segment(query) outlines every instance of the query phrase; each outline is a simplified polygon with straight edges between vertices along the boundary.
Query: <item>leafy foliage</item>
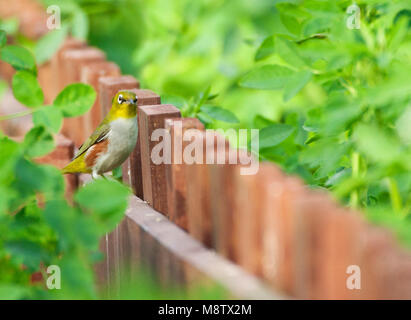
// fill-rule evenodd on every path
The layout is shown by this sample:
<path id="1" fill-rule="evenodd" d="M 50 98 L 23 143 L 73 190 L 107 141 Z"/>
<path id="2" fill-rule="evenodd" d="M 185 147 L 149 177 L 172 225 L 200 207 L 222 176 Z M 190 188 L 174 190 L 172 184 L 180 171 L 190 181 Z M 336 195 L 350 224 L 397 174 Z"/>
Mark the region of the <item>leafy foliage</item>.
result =
<path id="1" fill-rule="evenodd" d="M 262 150 L 262 157 L 279 162 L 287 171 L 300 173 L 311 185 L 330 188 L 343 200 L 355 207 L 365 207 L 371 212 L 385 210 L 387 216 L 398 215 L 405 225 L 409 225 L 410 202 L 409 165 L 411 153 L 407 140 L 408 132 L 404 124 L 409 114 L 410 86 L 406 74 L 411 71 L 410 46 L 411 6 L 402 1 L 385 1 L 377 3 L 373 1 L 359 1 L 361 20 L 359 29 L 348 29 L 346 22 L 349 17 L 344 11 L 350 3 L 343 1 L 324 2 L 314 0 L 310 1 L 276 4 L 280 21 L 286 30 L 280 28 L 266 38 L 258 48 L 255 57 L 258 64 L 240 79 L 239 84 L 244 87 L 259 89 L 274 89 L 283 94 L 283 103 L 287 108 L 278 121 L 294 126 L 295 138 L 302 130 L 308 138 L 302 143 L 295 139 L 286 139 L 274 148 Z M 290 114 L 298 118 L 290 123 Z"/>
<path id="2" fill-rule="evenodd" d="M 60 92 L 53 102 L 53 106 L 59 109 L 65 117 L 75 117 L 84 113 L 88 111 L 93 104 L 96 98 L 96 93 L 91 86 L 80 83 L 77 83 L 69 85 Z"/>
<path id="3" fill-rule="evenodd" d="M 405 1 L 384 1 L 362 0 L 356 2 L 360 11 L 359 30 L 348 27 L 353 16 L 346 9 L 353 3 L 347 0 L 329 1 L 313 0 L 299 1 L 195 1 L 183 0 L 176 2 L 161 0 L 154 2 L 125 1 L 127 10 L 116 7 L 115 1 L 85 6 L 78 2 L 87 11 L 100 12 L 100 14 L 90 14 L 90 41 L 106 50 L 109 57 L 120 64 L 124 72 L 135 72 L 144 85 L 161 93 L 164 101 L 176 104 L 185 116 L 196 116 L 209 127 L 232 127 L 234 122 L 223 123 L 232 116 L 220 118 L 228 110 L 240 121 L 234 127 L 261 128 L 260 159 L 276 162 L 289 172 L 301 175 L 309 185 L 331 189 L 342 201 L 356 207 L 364 207 L 371 213 L 374 209 L 385 208 L 387 216 L 400 216 L 404 225 L 408 225 L 411 206 L 409 165 L 410 149 L 410 131 L 407 124 L 410 118 L 410 83 L 408 79 L 411 67 L 410 54 L 410 27 L 411 5 Z M 139 19 L 139 28 L 122 28 L 134 19 Z M 220 106 L 221 110 L 210 113 L 210 106 Z"/>
<path id="4" fill-rule="evenodd" d="M 36 58 L 37 64 L 41 64 L 49 60 L 60 47 L 63 43 L 67 35 L 67 28 L 63 27 L 64 28 L 54 30 L 48 33 L 38 40 L 35 47 L 34 52 Z"/>
<path id="5" fill-rule="evenodd" d="M 17 71 L 13 77 L 12 83 L 13 93 L 16 99 L 25 105 L 29 107 L 37 107 L 42 105 L 44 101 L 44 95 L 42 90 L 35 76 L 30 72 L 22 70 L 23 71 Z"/>
<path id="6" fill-rule="evenodd" d="M 196 116 L 209 127 L 243 127 L 260 129 L 260 159 L 276 162 L 289 172 L 301 175 L 310 185 L 329 189 L 344 202 L 354 207 L 366 208 L 365 213 L 373 221 L 393 228 L 406 243 L 410 243 L 411 177 L 410 173 L 411 111 L 410 103 L 411 39 L 410 29 L 411 6 L 406 0 L 356 0 L 360 10 L 360 29 L 349 29 L 347 24 L 352 16 L 345 11 L 352 2 L 347 0 L 326 1 L 318 0 L 271 0 L 143 1 L 125 0 L 93 1 L 67 0 L 62 5 L 63 21 L 75 36 L 85 38 L 107 52 L 108 58 L 117 62 L 125 73 L 137 74 L 143 85 L 161 93 L 163 102 L 176 104 L 185 116 Z M 32 172 L 34 177 L 44 177 L 53 173 L 33 164 L 27 157 L 41 153 L 49 148 L 48 135 L 37 129 L 31 135 L 44 139 L 44 149 L 34 146 L 33 150 L 4 138 L 0 152 L 7 150 L 8 159 L 0 159 L 0 192 L 0 209 L 12 212 L 17 208 L 15 199 L 26 199 L 19 193 L 30 194 L 27 188 L 48 193 L 52 179 L 39 180 L 24 176 L 12 177 L 17 164 L 20 172 Z M 82 101 L 73 108 L 66 101 L 76 96 L 65 92 L 48 112 L 33 103 L 35 125 L 57 133 L 63 116 L 71 116 L 86 111 Z M 36 73 L 33 55 L 15 46 L 4 45 L 4 35 L 0 33 L 1 58 L 22 72 Z M 44 47 L 56 48 L 61 38 L 55 33 L 36 44 L 35 55 L 41 61 L 52 56 Z M 0 290 L 18 296 L 27 294 L 27 287 L 11 287 L 6 283 Z M 48 214 L 55 208 L 69 216 L 78 209 L 57 201 Z M 8 34 L 15 32 L 15 23 L 11 20 L 0 25 Z M 8 249 L 24 253 L 24 246 L 19 242 L 10 242 Z M 84 201 L 96 186 L 76 196 L 77 201 Z M 83 211 L 98 210 L 98 206 L 81 203 Z M 8 186 L 14 178 L 24 182 L 17 188 Z M 26 79 L 26 87 L 34 89 L 38 86 Z M 43 250 L 31 249 L 39 257 L 44 258 Z M 30 206 L 29 213 L 43 210 L 36 206 Z M 89 96 L 91 102 L 93 95 L 85 90 L 80 94 Z M 55 182 L 55 192 L 62 192 Z M 67 269 L 76 268 L 67 262 Z"/>
<path id="7" fill-rule="evenodd" d="M 0 37 L 3 46 L 0 52 L 1 59 L 11 64 L 18 71 L 13 75 L 12 86 L 14 96 L 22 103 L 32 109 L 34 126 L 19 143 L 0 133 L 0 299 L 58 298 L 73 299 L 87 299 L 99 297 L 95 286 L 93 264 L 101 258 L 98 247 L 100 238 L 107 232 L 111 231 L 120 220 L 127 206 L 129 189 L 115 180 L 96 181 L 81 188 L 75 193 L 73 206 L 66 201 L 64 181 L 61 172 L 53 166 L 36 164 L 35 159 L 49 153 L 55 148 L 53 134 L 59 131 L 63 117 L 80 115 L 89 110 L 95 101 L 96 94 L 90 86 L 83 84 L 73 84 L 65 88 L 55 100 L 52 106 L 42 106 L 44 98 L 36 77 L 36 67 L 33 56 L 28 50 L 18 46 L 5 45 L 1 39 L 2 31 Z M 47 280 L 46 268 L 51 265 L 58 265 L 61 271 L 61 290 L 46 290 L 44 281 L 37 284 L 31 282 L 31 275 L 40 270 Z"/>
<path id="8" fill-rule="evenodd" d="M 36 66 L 34 58 L 32 54 L 26 49 L 22 47 L 14 45 L 5 45 L 1 50 L 0 55 L 0 59 L 8 63 L 13 66 L 16 70 L 27 70 L 36 73 Z"/>

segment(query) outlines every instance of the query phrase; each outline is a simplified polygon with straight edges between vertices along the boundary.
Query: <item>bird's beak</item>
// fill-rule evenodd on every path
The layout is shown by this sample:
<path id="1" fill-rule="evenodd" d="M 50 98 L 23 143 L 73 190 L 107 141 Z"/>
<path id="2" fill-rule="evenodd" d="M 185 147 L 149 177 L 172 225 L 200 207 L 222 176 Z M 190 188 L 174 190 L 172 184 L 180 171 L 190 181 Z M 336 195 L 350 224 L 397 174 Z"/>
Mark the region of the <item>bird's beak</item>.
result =
<path id="1" fill-rule="evenodd" d="M 130 99 L 128 100 L 129 104 L 133 104 L 134 103 L 134 99 Z"/>

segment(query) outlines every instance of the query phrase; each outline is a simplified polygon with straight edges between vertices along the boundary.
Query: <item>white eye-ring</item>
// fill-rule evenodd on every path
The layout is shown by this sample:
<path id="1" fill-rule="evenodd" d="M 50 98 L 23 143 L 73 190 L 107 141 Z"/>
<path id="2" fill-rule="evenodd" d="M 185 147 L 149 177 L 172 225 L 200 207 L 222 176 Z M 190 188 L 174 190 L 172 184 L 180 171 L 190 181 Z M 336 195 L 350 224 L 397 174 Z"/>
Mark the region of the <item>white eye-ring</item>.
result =
<path id="1" fill-rule="evenodd" d="M 123 101 L 123 96 L 120 94 L 118 97 L 118 102 L 119 104 L 123 103 L 124 99 Z"/>

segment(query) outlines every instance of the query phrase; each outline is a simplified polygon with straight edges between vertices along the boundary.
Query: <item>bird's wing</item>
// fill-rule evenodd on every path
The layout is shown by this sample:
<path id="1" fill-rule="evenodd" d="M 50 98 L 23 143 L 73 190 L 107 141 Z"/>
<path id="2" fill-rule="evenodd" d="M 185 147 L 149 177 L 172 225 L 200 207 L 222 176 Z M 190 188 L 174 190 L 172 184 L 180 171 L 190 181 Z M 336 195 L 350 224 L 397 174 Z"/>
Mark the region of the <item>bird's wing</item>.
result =
<path id="1" fill-rule="evenodd" d="M 97 128 L 93 133 L 80 147 L 77 153 L 73 159 L 73 160 L 77 158 L 91 147 L 96 144 L 106 139 L 107 138 L 110 131 L 110 127 L 109 123 L 107 123 L 103 122 L 102 125 Z"/>

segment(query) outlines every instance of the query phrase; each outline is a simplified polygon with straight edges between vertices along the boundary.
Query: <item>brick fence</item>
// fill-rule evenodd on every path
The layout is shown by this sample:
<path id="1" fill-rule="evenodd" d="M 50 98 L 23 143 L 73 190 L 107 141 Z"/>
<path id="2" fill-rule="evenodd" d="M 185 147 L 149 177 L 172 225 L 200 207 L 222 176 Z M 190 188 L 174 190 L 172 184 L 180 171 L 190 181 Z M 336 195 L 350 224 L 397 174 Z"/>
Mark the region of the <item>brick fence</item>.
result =
<path id="1" fill-rule="evenodd" d="M 61 135 L 57 136 L 57 150 L 39 161 L 55 164 L 59 167 L 68 162 L 74 151 L 89 135 L 107 112 L 114 94 L 121 89 L 133 90 L 139 98 L 138 112 L 139 138 L 133 153 L 123 166 L 123 180 L 132 187 L 134 193 L 124 219 L 110 235 L 102 239 L 101 247 L 106 259 L 96 267 L 100 284 L 107 286 L 109 296 L 121 291 L 122 280 L 131 278 L 141 264 L 151 269 L 164 285 L 176 282 L 189 290 L 196 283 L 209 281 L 222 285 L 233 297 L 279 299 L 287 296 L 304 299 L 411 299 L 411 255 L 398 244 L 391 233 L 366 222 L 361 213 L 341 207 L 327 193 L 308 189 L 299 178 L 286 175 L 274 163 L 260 163 L 260 169 L 256 175 L 244 176 L 239 173 L 241 165 L 227 163 L 218 165 L 196 164 L 155 165 L 149 158 L 154 145 L 150 138 L 154 129 L 163 128 L 173 133 L 174 120 L 181 118 L 183 131 L 193 128 L 205 131 L 198 119 L 182 118 L 177 107 L 161 104 L 160 95 L 147 89 L 140 89 L 139 81 L 128 75 L 121 75 L 118 65 L 107 61 L 104 53 L 78 40 L 68 39 L 49 62 L 39 67 L 39 77 L 47 102 L 51 102 L 58 92 L 67 84 L 80 81 L 90 84 L 98 92 L 98 97 L 89 114 L 73 119 L 65 119 Z M 21 30 L 34 39 L 46 31 L 39 26 L 46 21 L 41 7 L 32 6 L 29 13 L 25 12 Z M 30 126 L 29 119 L 24 118 L 12 123 L 0 123 L 3 130 L 9 134 L 23 134 Z M 361 273 L 361 289 L 348 289 L 347 284 L 351 269 L 357 266 Z M 32 2 L 20 0 L 7 7 L 0 5 L 0 16 L 23 15 L 18 4 Z M 76 176 L 67 176 L 68 194 L 74 191 L 79 181 Z M 13 72 L 0 64 L 1 75 L 9 79 Z M 16 108 L 5 108 L 3 103 L 0 107 L 0 113 L 14 113 Z M 26 30 L 27 21 L 36 23 L 37 28 Z M 204 151 L 215 146 L 202 143 Z M 87 180 L 87 176 L 80 176 L 80 184 Z M 224 153 L 231 147 L 226 143 Z M 205 134 L 199 141 L 205 142 Z M 33 34 L 34 29 L 43 31 Z"/>

